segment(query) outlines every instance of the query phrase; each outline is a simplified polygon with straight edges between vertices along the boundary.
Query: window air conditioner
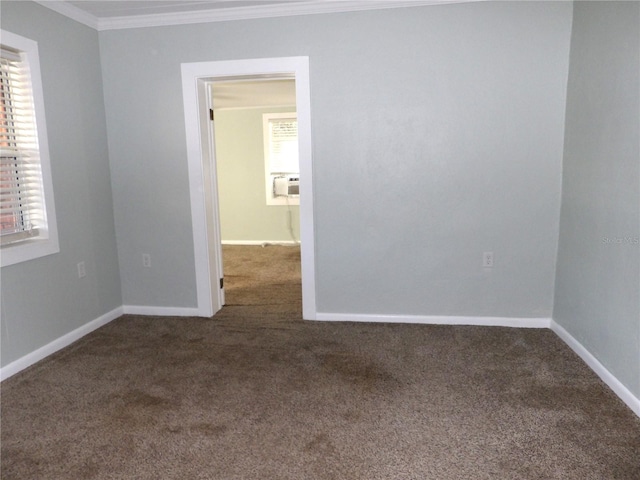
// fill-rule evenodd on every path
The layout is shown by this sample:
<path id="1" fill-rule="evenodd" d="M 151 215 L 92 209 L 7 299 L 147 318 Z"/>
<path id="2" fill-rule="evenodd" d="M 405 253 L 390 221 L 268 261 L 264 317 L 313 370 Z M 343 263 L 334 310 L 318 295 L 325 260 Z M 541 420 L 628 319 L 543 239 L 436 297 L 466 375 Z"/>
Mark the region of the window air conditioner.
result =
<path id="1" fill-rule="evenodd" d="M 273 188 L 274 197 L 286 197 L 299 196 L 299 176 L 295 175 L 288 175 L 282 176 L 274 177 Z"/>

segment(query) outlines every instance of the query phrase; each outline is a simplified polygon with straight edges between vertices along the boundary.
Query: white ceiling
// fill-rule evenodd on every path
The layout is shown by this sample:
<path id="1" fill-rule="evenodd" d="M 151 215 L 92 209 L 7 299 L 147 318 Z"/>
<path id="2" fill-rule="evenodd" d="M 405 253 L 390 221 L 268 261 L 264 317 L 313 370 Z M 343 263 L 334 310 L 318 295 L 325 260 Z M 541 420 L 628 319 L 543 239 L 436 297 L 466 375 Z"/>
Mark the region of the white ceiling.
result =
<path id="1" fill-rule="evenodd" d="M 38 3 L 97 30 L 105 30 L 201 23 L 235 20 L 354 11 L 395 8 L 451 3 L 463 3 L 484 0 L 251 0 L 87 0 L 33 0 Z"/>
<path id="2" fill-rule="evenodd" d="M 213 84 L 213 101 L 214 109 L 248 108 L 257 107 L 296 106 L 295 89 L 295 80 L 281 79 L 276 80 L 248 80 L 228 82 L 217 82 Z"/>

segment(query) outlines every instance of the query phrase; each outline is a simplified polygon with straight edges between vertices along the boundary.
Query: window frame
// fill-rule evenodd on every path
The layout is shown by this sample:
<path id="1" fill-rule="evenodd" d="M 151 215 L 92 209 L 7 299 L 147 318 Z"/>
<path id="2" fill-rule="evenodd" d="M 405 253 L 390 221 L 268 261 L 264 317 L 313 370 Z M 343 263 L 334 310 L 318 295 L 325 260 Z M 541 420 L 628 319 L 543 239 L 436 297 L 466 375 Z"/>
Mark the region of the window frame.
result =
<path id="1" fill-rule="evenodd" d="M 299 157 L 298 160 L 298 170 L 294 172 L 272 172 L 270 155 L 271 151 L 270 146 L 270 135 L 269 122 L 272 120 L 290 120 L 294 118 L 297 124 L 297 111 L 290 111 L 289 112 L 267 113 L 262 114 L 263 120 L 264 161 L 265 173 L 265 184 L 266 206 L 287 206 L 300 204 L 299 195 L 283 196 L 274 197 L 273 192 L 274 179 L 277 177 L 295 177 L 299 178 Z"/>
<path id="2" fill-rule="evenodd" d="M 16 264 L 60 252 L 59 245 L 53 186 L 51 174 L 51 166 L 44 103 L 38 46 L 37 42 L 5 30 L 0 30 L 1 44 L 9 49 L 18 51 L 23 59 L 28 65 L 30 75 L 34 112 L 38 142 L 41 177 L 41 193 L 44 217 L 44 225 L 38 228 L 37 235 L 0 246 L 0 261 L 2 267 Z"/>

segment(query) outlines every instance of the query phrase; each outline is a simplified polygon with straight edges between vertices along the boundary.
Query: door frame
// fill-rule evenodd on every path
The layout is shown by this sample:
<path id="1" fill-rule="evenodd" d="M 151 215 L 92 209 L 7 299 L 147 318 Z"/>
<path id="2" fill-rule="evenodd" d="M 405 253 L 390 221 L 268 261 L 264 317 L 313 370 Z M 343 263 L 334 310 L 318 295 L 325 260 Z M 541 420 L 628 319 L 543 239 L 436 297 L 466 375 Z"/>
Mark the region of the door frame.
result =
<path id="1" fill-rule="evenodd" d="M 215 139 L 209 116 L 210 100 L 208 91 L 210 83 L 251 78 L 295 78 L 300 170 L 300 234 L 303 319 L 314 321 L 317 317 L 315 291 L 315 255 L 314 238 L 312 162 L 309 61 L 308 57 L 279 57 L 272 58 L 186 63 L 181 64 L 191 211 L 194 248 L 194 264 L 196 280 L 197 311 L 200 316 L 209 317 L 216 313 L 224 304 L 224 290 L 218 287 L 222 268 L 222 253 L 215 153 Z"/>

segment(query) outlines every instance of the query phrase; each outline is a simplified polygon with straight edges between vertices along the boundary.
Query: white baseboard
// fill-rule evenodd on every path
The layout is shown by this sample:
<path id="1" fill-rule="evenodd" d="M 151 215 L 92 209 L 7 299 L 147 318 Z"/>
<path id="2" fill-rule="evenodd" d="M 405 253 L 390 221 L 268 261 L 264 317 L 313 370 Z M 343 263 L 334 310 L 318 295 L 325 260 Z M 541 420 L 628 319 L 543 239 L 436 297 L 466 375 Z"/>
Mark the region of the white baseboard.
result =
<path id="1" fill-rule="evenodd" d="M 337 321 L 387 323 L 403 323 L 424 324 L 447 325 L 462 325 L 495 326 L 525 328 L 549 328 L 551 323 L 551 318 L 544 317 L 540 318 L 493 317 L 459 316 L 431 316 L 409 315 L 391 315 L 357 314 L 323 313 L 317 312 L 315 320 L 323 321 Z"/>
<path id="2" fill-rule="evenodd" d="M 122 307 L 117 307 L 111 311 L 91 321 L 34 351 L 8 364 L 4 367 L 0 368 L 0 382 L 27 368 L 35 363 L 64 348 L 91 332 L 112 321 L 119 317 L 124 313 Z"/>
<path id="3" fill-rule="evenodd" d="M 237 245 L 256 246 L 279 245 L 299 245 L 300 242 L 294 241 L 265 240 L 222 240 L 222 245 Z"/>
<path id="4" fill-rule="evenodd" d="M 608 370 L 588 350 L 565 329 L 560 325 L 552 320 L 550 328 L 588 365 L 635 414 L 640 417 L 640 398 L 638 398 L 628 389 Z"/>
<path id="5" fill-rule="evenodd" d="M 122 306 L 124 314 L 126 314 L 156 316 L 179 316 L 183 317 L 196 316 L 202 316 L 198 308 L 186 307 L 167 307 L 149 306 L 127 305 Z"/>

